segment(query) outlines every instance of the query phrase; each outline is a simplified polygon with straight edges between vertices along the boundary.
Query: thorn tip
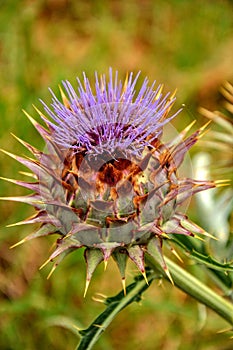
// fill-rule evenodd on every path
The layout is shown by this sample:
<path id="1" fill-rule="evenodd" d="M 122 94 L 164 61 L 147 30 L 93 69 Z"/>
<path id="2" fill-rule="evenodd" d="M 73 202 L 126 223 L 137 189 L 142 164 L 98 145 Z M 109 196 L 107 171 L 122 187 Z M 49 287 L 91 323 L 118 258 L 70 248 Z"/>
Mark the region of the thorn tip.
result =
<path id="1" fill-rule="evenodd" d="M 85 288 L 84 293 L 84 298 L 85 298 L 89 287 L 90 281 L 91 280 L 86 280 Z"/>
<path id="2" fill-rule="evenodd" d="M 121 278 L 123 279 L 121 280 L 124 294 L 125 297 L 126 295 L 126 283 L 125 278 Z"/>

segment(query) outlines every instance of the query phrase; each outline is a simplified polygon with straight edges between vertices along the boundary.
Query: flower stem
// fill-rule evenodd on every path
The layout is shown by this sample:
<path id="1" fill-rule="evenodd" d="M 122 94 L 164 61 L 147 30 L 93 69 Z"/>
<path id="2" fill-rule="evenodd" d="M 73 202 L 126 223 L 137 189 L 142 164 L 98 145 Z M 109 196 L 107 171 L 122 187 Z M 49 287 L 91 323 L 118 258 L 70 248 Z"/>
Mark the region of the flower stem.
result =
<path id="1" fill-rule="evenodd" d="M 165 260 L 175 285 L 180 289 L 211 309 L 232 325 L 233 325 L 233 304 L 228 301 L 219 295 L 204 284 L 195 277 L 172 261 L 169 258 L 165 257 Z M 147 261 L 149 266 L 155 270 L 160 270 L 166 276 L 165 272 L 162 269 L 152 257 L 147 255 Z"/>
<path id="2" fill-rule="evenodd" d="M 95 344 L 101 335 L 109 325 L 114 319 L 120 311 L 130 304 L 135 301 L 140 301 L 142 293 L 148 288 L 153 279 L 161 277 L 161 273 L 151 271 L 152 273 L 147 274 L 147 284 L 142 276 L 136 279 L 135 282 L 130 285 L 126 288 L 127 292 L 125 296 L 123 291 L 114 297 L 107 298 L 104 303 L 108 306 L 92 323 L 88 328 L 79 332 L 82 338 L 79 344 L 77 345 L 76 350 L 90 350 Z"/>

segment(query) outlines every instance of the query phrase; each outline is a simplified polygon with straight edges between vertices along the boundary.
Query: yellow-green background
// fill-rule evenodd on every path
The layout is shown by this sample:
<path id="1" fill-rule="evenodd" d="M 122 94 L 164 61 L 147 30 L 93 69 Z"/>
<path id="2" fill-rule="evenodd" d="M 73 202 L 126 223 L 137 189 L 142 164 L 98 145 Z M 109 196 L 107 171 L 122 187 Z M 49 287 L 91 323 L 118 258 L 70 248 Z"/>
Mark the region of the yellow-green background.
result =
<path id="1" fill-rule="evenodd" d="M 233 81 L 233 1 L 203 1 L 199 0 L 189 1 L 179 0 L 159 1 L 90 1 L 40 0 L 34 1 L 0 0 L 0 147 L 17 154 L 25 153 L 24 149 L 11 137 L 11 132 L 43 149 L 43 143 L 21 110 L 25 109 L 39 120 L 31 105 L 40 106 L 39 98 L 50 101 L 48 86 L 58 92 L 57 86 L 63 78 L 75 83 L 75 76 L 81 76 L 84 70 L 91 78 L 95 70 L 106 74 L 109 66 L 118 70 L 121 77 L 128 71 L 142 71 L 141 75 L 165 84 L 165 92 L 178 88 L 176 109 L 184 102 L 187 107 L 173 124 L 178 129 L 197 117 L 197 107 L 201 105 L 212 109 L 219 108 L 221 100 L 218 90 L 224 80 Z M 66 316 L 76 320 L 85 328 L 102 309 L 102 305 L 91 299 L 97 291 L 110 296 L 121 289 L 119 275 L 112 262 L 104 273 L 102 264 L 98 269 L 87 296 L 83 299 L 85 264 L 81 252 L 75 252 L 65 260 L 50 279 L 45 279 L 50 269 L 38 270 L 40 266 L 49 255 L 54 238 L 39 239 L 12 250 L 8 248 L 30 232 L 33 228 L 26 226 L 4 227 L 29 215 L 34 211 L 23 204 L 0 202 L 0 350 L 74 349 L 77 340 L 71 332 L 60 327 L 48 326 L 53 317 Z M 217 333 L 228 325 L 210 310 L 205 323 L 205 309 L 166 282 L 161 285 L 154 283 L 144 295 L 144 300 L 139 304 L 132 304 L 119 315 L 96 345 L 96 350 L 130 349 L 159 350 L 230 350 L 233 342 L 224 334 Z M 24 177 L 17 172 L 27 170 L 3 154 L 0 157 L 1 176 L 16 178 Z M 0 181 L 0 195 L 21 195 L 27 191 Z M 135 272 L 130 264 L 128 275 L 130 280 Z M 203 118 L 199 116 L 199 123 L 204 122 Z"/>

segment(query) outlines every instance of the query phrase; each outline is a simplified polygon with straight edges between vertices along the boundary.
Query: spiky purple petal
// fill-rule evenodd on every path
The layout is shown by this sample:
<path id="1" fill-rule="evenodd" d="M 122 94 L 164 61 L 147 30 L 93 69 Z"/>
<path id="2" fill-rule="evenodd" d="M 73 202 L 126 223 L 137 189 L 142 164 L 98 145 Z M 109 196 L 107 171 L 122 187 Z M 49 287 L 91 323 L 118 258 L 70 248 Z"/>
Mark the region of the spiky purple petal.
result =
<path id="1" fill-rule="evenodd" d="M 136 155 L 140 155 L 146 145 L 150 145 L 151 141 L 161 134 L 162 127 L 172 119 L 175 115 L 165 119 L 164 116 L 170 109 L 175 99 L 174 97 L 169 98 L 169 94 L 162 96 L 160 86 L 154 91 L 155 82 L 148 88 L 148 79 L 145 79 L 136 97 L 135 96 L 135 86 L 139 76 L 139 72 L 134 79 L 131 72 L 128 79 L 124 86 L 119 79 L 116 71 L 115 76 L 110 68 L 109 73 L 109 81 L 107 84 L 105 75 L 99 77 L 96 73 L 95 92 L 92 91 L 88 78 L 84 75 L 84 83 L 77 79 L 78 84 L 77 93 L 68 81 L 64 81 L 63 84 L 67 96 L 67 103 L 60 102 L 59 100 L 51 90 L 52 98 L 51 109 L 42 101 L 45 111 L 51 117 L 52 122 L 44 118 L 53 132 L 53 141 L 66 150 L 72 148 L 77 151 L 86 148 L 87 152 L 95 155 L 105 153 L 107 153 L 114 157 L 119 151 L 126 155 L 128 151 Z M 153 135 L 149 141 L 148 135 Z"/>

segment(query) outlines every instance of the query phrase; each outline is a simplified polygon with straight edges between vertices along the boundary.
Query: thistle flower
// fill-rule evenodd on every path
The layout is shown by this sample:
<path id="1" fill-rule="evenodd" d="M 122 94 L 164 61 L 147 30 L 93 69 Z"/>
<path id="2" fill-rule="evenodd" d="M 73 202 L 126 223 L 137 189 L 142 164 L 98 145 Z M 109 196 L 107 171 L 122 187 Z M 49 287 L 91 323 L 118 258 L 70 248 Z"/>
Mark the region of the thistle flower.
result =
<path id="1" fill-rule="evenodd" d="M 180 205 L 194 193 L 215 187 L 217 183 L 210 181 L 198 181 L 188 178 L 179 178 L 177 171 L 186 153 L 202 134 L 205 127 L 195 131 L 191 136 L 186 137 L 191 125 L 181 132 L 178 138 L 166 144 L 161 141 L 163 128 L 178 112 L 168 118 L 168 114 L 175 100 L 174 94 L 163 96 L 161 86 L 154 90 L 155 82 L 150 87 L 146 78 L 142 84 L 137 95 L 135 89 L 139 74 L 135 78 L 131 72 L 123 84 L 110 68 L 108 80 L 104 75 L 95 77 L 95 88 L 92 90 L 88 79 L 84 73 L 83 83 L 77 78 L 78 85 L 77 92 L 68 81 L 63 82 L 61 92 L 62 102 L 52 93 L 52 102 L 50 107 L 42 102 L 45 111 L 49 118 L 37 110 L 47 127 L 43 127 L 28 115 L 30 120 L 43 138 L 47 147 L 45 152 L 40 151 L 26 142 L 18 140 L 34 155 L 35 159 L 21 157 L 5 152 L 31 170 L 35 182 L 26 182 L 8 179 L 9 181 L 32 190 L 33 194 L 21 197 L 9 197 L 5 199 L 27 203 L 35 207 L 36 215 L 16 224 L 41 223 L 40 228 L 22 240 L 19 244 L 34 238 L 54 234 L 59 234 L 56 248 L 46 263 L 55 260 L 52 272 L 65 256 L 74 250 L 84 247 L 87 270 L 85 294 L 95 268 L 104 260 L 105 266 L 111 255 L 116 262 L 125 288 L 125 271 L 127 259 L 131 259 L 146 278 L 144 256 L 146 252 L 156 258 L 169 276 L 162 252 L 162 242 L 172 234 L 182 234 L 192 236 L 206 233 L 179 211 Z"/>

